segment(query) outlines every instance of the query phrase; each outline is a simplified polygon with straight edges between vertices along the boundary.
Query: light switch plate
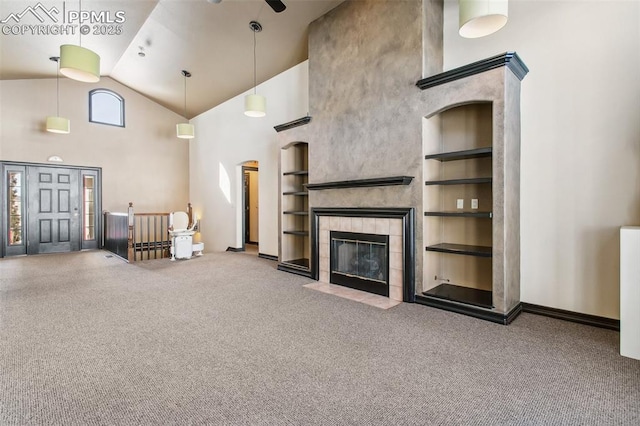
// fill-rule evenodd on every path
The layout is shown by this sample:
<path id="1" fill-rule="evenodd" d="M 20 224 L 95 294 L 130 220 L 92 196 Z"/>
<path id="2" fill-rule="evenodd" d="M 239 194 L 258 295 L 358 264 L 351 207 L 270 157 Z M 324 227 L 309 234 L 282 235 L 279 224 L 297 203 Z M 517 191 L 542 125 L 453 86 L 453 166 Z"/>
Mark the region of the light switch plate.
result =
<path id="1" fill-rule="evenodd" d="M 457 199 L 456 201 L 456 205 L 457 209 L 463 209 L 464 207 L 464 199 Z"/>
<path id="2" fill-rule="evenodd" d="M 474 209 L 478 209 L 478 199 L 472 199 L 471 202 L 471 208 Z"/>

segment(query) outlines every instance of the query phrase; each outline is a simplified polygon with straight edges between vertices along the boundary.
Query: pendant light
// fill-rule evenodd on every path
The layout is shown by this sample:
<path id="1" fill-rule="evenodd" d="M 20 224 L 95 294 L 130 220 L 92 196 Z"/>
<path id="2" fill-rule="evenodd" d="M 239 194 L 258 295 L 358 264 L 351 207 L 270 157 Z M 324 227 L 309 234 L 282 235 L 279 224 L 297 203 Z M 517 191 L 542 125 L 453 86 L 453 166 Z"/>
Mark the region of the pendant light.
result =
<path id="1" fill-rule="evenodd" d="M 194 138 L 195 134 L 193 125 L 189 123 L 180 123 L 176 125 L 177 137 L 183 139 L 190 139 Z M 191 77 L 191 73 L 183 69 L 181 72 L 184 78 L 184 117 L 186 118 L 187 114 L 186 105 L 186 79 Z"/>
<path id="2" fill-rule="evenodd" d="M 262 31 L 262 27 L 260 23 L 256 21 L 250 21 L 250 27 L 253 32 L 254 46 L 253 53 L 254 75 L 254 93 L 246 96 L 245 99 L 245 115 L 252 117 L 262 117 L 266 115 L 266 101 L 265 97 L 257 94 L 256 91 L 257 84 L 256 69 L 256 33 Z"/>
<path id="3" fill-rule="evenodd" d="M 87 26 L 83 26 L 79 20 L 79 45 L 64 44 L 60 46 L 60 73 L 71 79 L 83 82 L 94 83 L 100 81 L 100 57 L 94 52 L 86 48 L 82 47 L 82 33 L 84 28 L 90 28 Z M 79 16 L 82 16 L 82 1 L 79 1 Z"/>
<path id="4" fill-rule="evenodd" d="M 507 23 L 508 15 L 508 0 L 459 0 L 459 35 L 466 38 L 479 38 L 493 33 L 499 30 Z"/>
<path id="5" fill-rule="evenodd" d="M 46 122 L 46 131 L 54 133 L 66 134 L 70 133 L 70 121 L 66 118 L 60 117 L 59 110 L 59 57 L 50 57 L 49 60 L 56 62 L 56 116 L 51 116 L 47 117 Z"/>

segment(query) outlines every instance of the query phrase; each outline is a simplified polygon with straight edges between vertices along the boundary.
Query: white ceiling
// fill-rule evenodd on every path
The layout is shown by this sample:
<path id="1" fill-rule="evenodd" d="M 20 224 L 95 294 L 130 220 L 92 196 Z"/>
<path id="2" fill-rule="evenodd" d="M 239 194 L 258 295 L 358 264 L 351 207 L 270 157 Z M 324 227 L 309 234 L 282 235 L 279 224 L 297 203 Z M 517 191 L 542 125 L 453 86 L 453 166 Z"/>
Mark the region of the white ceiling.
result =
<path id="1" fill-rule="evenodd" d="M 101 73 L 137 91 L 180 114 L 184 114 L 184 79 L 180 71 L 186 69 L 193 74 L 187 81 L 187 117 L 191 118 L 253 87 L 253 33 L 249 26 L 250 21 L 255 20 L 261 23 L 263 30 L 256 34 L 257 79 L 260 83 L 297 64 L 307 58 L 307 30 L 309 23 L 340 4 L 344 0 L 283 0 L 287 7 L 282 13 L 275 13 L 264 0 L 223 0 L 218 4 L 202 0 L 82 0 L 83 11 L 108 12 L 113 19 L 118 11 L 124 11 L 125 21 L 120 25 L 121 34 L 82 36 L 82 45 L 98 53 L 101 58 Z M 77 44 L 81 41 L 76 28 L 76 35 L 32 35 L 29 28 L 21 35 L 4 34 L 8 27 L 21 28 L 37 24 L 49 28 L 53 25 L 60 25 L 64 14 L 78 10 L 78 0 L 58 1 L 40 0 L 22 1 L 0 0 L 0 21 L 41 3 L 48 12 L 55 7 L 58 13 L 52 12 L 57 24 L 39 9 L 42 23 L 31 12 L 0 25 L 5 27 L 0 37 L 0 79 L 48 78 L 56 75 L 56 66 L 48 57 L 59 55 L 59 46 L 66 43 Z M 107 24 L 96 29 L 117 29 Z M 142 48 L 146 56 L 138 56 Z M 94 24 L 89 23 L 93 33 Z"/>

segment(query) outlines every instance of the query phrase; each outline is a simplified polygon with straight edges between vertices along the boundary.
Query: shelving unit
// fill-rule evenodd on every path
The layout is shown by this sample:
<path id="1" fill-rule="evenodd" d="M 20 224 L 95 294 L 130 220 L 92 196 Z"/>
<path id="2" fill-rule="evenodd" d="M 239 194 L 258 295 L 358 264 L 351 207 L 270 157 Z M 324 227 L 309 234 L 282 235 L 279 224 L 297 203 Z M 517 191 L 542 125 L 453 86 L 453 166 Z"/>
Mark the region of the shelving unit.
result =
<path id="1" fill-rule="evenodd" d="M 419 303 L 504 324 L 511 322 L 522 309 L 520 296 L 520 83 L 529 70 L 515 51 L 501 54 L 437 74 L 427 76 L 416 82 L 416 87 L 425 90 L 423 116 L 424 185 L 423 198 L 423 240 L 424 244 L 422 288 L 416 291 L 415 300 Z M 469 206 L 470 200 L 477 200 L 477 205 Z"/>
<path id="2" fill-rule="evenodd" d="M 443 253 L 455 254 L 472 256 L 485 257 L 492 257 L 492 247 L 468 245 L 464 244 L 441 243 L 425 247 L 427 251 L 431 251 Z"/>
<path id="3" fill-rule="evenodd" d="M 493 217 L 493 154 L 492 139 L 492 106 L 488 103 L 460 106 L 444 112 L 436 119 L 443 135 L 424 149 L 436 152 L 425 155 L 425 276 L 422 296 L 441 304 L 451 304 L 467 306 L 471 309 L 493 309 L 492 266 L 493 249 L 492 245 Z M 466 208 L 456 209 L 457 201 L 462 199 Z M 470 205 L 472 199 L 478 200 L 478 208 L 472 209 Z"/>
<path id="4" fill-rule="evenodd" d="M 452 217 L 465 217 L 488 218 L 492 218 L 492 212 L 488 211 L 438 211 L 434 212 L 425 212 L 424 215 L 427 216 Z"/>
<path id="5" fill-rule="evenodd" d="M 282 148 L 280 165 L 281 171 L 280 181 L 281 193 L 281 220 L 280 251 L 278 269 L 303 275 L 310 275 L 309 205 L 306 185 L 308 181 L 308 144 L 303 142 L 293 142 Z"/>

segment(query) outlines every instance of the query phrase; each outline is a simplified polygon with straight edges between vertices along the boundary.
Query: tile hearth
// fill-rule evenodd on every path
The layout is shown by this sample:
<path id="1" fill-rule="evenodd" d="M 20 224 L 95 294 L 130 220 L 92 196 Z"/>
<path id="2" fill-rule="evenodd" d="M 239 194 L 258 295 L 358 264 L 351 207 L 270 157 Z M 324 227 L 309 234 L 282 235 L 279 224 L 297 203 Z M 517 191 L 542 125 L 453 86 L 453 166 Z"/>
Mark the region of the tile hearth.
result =
<path id="1" fill-rule="evenodd" d="M 388 309 L 398 305 L 403 302 L 397 300 L 393 300 L 387 297 L 382 296 L 349 288 L 339 285 L 332 284 L 324 282 L 315 282 L 302 286 L 310 289 L 337 296 L 346 299 L 362 303 L 382 309 Z"/>

